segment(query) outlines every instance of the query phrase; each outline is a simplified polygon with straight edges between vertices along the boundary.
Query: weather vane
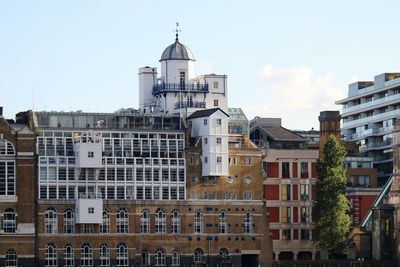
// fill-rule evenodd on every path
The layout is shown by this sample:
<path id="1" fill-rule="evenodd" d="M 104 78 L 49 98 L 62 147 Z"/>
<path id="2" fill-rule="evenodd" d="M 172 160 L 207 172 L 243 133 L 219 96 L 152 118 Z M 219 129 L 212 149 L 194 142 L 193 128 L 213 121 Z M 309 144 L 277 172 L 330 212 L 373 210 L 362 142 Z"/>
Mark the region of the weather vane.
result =
<path id="1" fill-rule="evenodd" d="M 179 22 L 176 22 L 176 29 L 174 31 L 176 34 L 176 40 L 178 40 L 178 33 L 183 31 L 179 28 Z"/>

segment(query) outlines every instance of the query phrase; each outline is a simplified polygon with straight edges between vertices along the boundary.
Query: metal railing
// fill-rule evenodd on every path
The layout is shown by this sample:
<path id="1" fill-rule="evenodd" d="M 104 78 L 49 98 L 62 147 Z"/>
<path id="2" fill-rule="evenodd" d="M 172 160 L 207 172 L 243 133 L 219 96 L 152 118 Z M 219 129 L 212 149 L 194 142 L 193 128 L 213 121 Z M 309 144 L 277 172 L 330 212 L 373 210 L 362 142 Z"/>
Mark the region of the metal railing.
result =
<path id="1" fill-rule="evenodd" d="M 206 108 L 206 102 L 194 101 L 181 101 L 176 103 L 175 104 L 175 109 L 186 108 Z"/>
<path id="2" fill-rule="evenodd" d="M 169 83 L 161 83 L 163 84 L 158 84 L 153 86 L 153 94 L 160 94 L 166 92 L 191 92 L 208 93 L 209 89 L 208 84 L 189 84 Z"/>

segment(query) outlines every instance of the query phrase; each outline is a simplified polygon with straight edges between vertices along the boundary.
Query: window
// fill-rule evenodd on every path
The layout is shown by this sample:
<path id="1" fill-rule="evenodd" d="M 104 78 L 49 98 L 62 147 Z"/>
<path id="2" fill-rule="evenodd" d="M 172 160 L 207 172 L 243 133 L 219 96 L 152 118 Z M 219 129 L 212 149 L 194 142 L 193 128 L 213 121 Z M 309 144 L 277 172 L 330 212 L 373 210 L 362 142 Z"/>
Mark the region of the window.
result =
<path id="1" fill-rule="evenodd" d="M 219 215 L 219 233 L 222 234 L 227 234 L 228 232 L 228 219 L 227 215 L 225 211 L 221 211 Z"/>
<path id="2" fill-rule="evenodd" d="M 129 222 L 128 215 L 128 210 L 125 208 L 119 208 L 117 211 L 116 219 L 117 229 L 117 233 L 128 233 L 128 220 Z"/>
<path id="3" fill-rule="evenodd" d="M 8 156 L 15 155 L 15 152 L 14 147 L 11 142 L 8 141 L 4 139 L 0 139 L 0 156 Z"/>
<path id="4" fill-rule="evenodd" d="M 308 163 L 306 162 L 301 162 L 301 178 L 307 178 L 309 177 L 308 170 Z"/>
<path id="5" fill-rule="evenodd" d="M 306 201 L 309 200 L 309 185 L 303 184 L 301 184 L 300 187 L 300 196 L 302 201 Z"/>
<path id="6" fill-rule="evenodd" d="M 218 144 L 222 144 L 222 138 L 218 137 L 217 139 L 216 137 L 216 143 Z"/>
<path id="7" fill-rule="evenodd" d="M 194 231 L 197 235 L 198 234 L 202 233 L 202 215 L 200 211 L 201 210 L 197 210 L 195 211 L 194 220 Z"/>
<path id="8" fill-rule="evenodd" d="M 94 152 L 90 151 L 88 153 L 88 158 L 94 158 Z"/>
<path id="9" fill-rule="evenodd" d="M 180 74 L 180 85 L 183 86 L 185 85 L 186 77 L 186 75 L 184 71 L 181 71 Z"/>
<path id="10" fill-rule="evenodd" d="M 94 214 L 94 207 L 89 207 L 88 210 L 89 215 L 90 214 Z"/>
<path id="11" fill-rule="evenodd" d="M 193 176 L 192 179 L 192 184 L 194 184 L 198 183 L 199 180 L 197 176 Z"/>
<path id="12" fill-rule="evenodd" d="M 156 211 L 155 226 L 156 230 L 155 228 L 156 233 L 161 234 L 165 234 L 166 232 L 166 213 L 164 209 L 160 208 L 159 207 Z"/>
<path id="13" fill-rule="evenodd" d="M 45 250 L 45 266 L 48 267 L 54 267 L 58 266 L 57 248 L 56 247 L 53 243 L 50 243 L 46 245 Z"/>
<path id="14" fill-rule="evenodd" d="M 221 126 L 222 124 L 222 119 L 221 118 L 217 118 L 216 121 L 217 126 Z"/>
<path id="15" fill-rule="evenodd" d="M 286 185 L 284 184 L 282 185 L 281 186 L 281 200 L 291 200 L 291 189 L 290 185 Z"/>
<path id="16" fill-rule="evenodd" d="M 214 101 L 214 106 L 217 107 L 218 105 L 218 100 L 216 98 Z"/>
<path id="17" fill-rule="evenodd" d="M 4 213 L 3 226 L 4 233 L 15 233 L 16 229 L 16 217 L 15 212 L 13 209 L 7 208 Z"/>
<path id="18" fill-rule="evenodd" d="M 148 266 L 146 265 L 150 265 L 150 255 L 148 251 L 146 250 L 142 250 L 141 253 L 141 265 Z"/>
<path id="19" fill-rule="evenodd" d="M 57 227 L 58 223 L 57 216 L 57 211 L 53 208 L 48 208 L 45 212 L 45 233 L 48 234 L 56 234 L 58 231 Z"/>
<path id="20" fill-rule="evenodd" d="M 116 262 L 116 266 L 123 267 L 127 267 L 128 265 L 128 248 L 126 244 L 124 243 L 120 243 L 119 245 L 118 243 L 117 249 Z"/>
<path id="21" fill-rule="evenodd" d="M 15 161 L 11 160 L 0 160 L 0 196 L 14 196 L 15 194 Z"/>
<path id="22" fill-rule="evenodd" d="M 222 157 L 221 156 L 217 156 L 217 163 L 222 163 Z"/>
<path id="23" fill-rule="evenodd" d="M 300 232 L 300 236 L 301 240 L 310 240 L 310 230 L 308 229 L 301 229 Z"/>
<path id="24" fill-rule="evenodd" d="M 100 247 L 100 253 L 99 258 L 100 262 L 100 266 L 110 266 L 110 250 L 108 246 L 109 245 L 103 244 Z"/>
<path id="25" fill-rule="evenodd" d="M 229 157 L 229 166 L 236 166 L 237 165 L 236 158 L 234 157 Z"/>
<path id="26" fill-rule="evenodd" d="M 301 211 L 300 209 L 301 215 L 301 222 L 304 223 L 308 223 L 310 220 L 310 216 L 309 207 L 301 207 Z"/>
<path id="27" fill-rule="evenodd" d="M 166 254 L 164 249 L 160 248 L 158 249 L 157 249 L 155 257 L 156 262 L 155 266 L 166 266 Z"/>
<path id="28" fill-rule="evenodd" d="M 181 232 L 181 228 L 180 221 L 181 217 L 179 212 L 178 210 L 174 210 L 172 214 L 172 233 L 175 234 L 180 234 Z"/>
<path id="29" fill-rule="evenodd" d="M 102 220 L 102 224 L 100 224 L 100 233 L 110 233 L 110 214 L 108 209 L 103 209 Z"/>
<path id="30" fill-rule="evenodd" d="M 84 234 L 90 234 L 94 233 L 94 225 L 92 224 L 81 224 L 81 233 Z"/>
<path id="31" fill-rule="evenodd" d="M 249 176 L 245 177 L 244 182 L 244 183 L 248 185 L 252 183 L 252 177 Z"/>
<path id="32" fill-rule="evenodd" d="M 16 251 L 11 249 L 7 251 L 5 259 L 5 266 L 8 267 L 17 267 L 18 262 L 17 261 L 17 255 Z"/>
<path id="33" fill-rule="evenodd" d="M 228 251 L 226 248 L 222 248 L 219 253 L 219 256 L 220 260 L 225 261 L 229 261 L 230 259 Z"/>
<path id="34" fill-rule="evenodd" d="M 281 222 L 284 223 L 291 223 L 291 208 L 289 207 L 282 207 L 281 210 L 282 211 L 281 218 Z"/>
<path id="35" fill-rule="evenodd" d="M 218 88 L 218 81 L 214 81 L 213 84 L 213 88 L 216 88 L 214 89 Z"/>
<path id="36" fill-rule="evenodd" d="M 73 247 L 71 245 L 67 244 L 64 248 L 64 266 L 67 267 L 71 267 L 75 266 L 75 262 L 74 251 Z"/>
<path id="37" fill-rule="evenodd" d="M 196 248 L 194 252 L 194 256 L 193 259 L 194 263 L 204 263 L 204 253 L 202 249 L 198 248 Z"/>
<path id="38" fill-rule="evenodd" d="M 252 161 L 250 157 L 244 157 L 243 160 L 243 166 L 251 166 L 252 165 Z"/>
<path id="39" fill-rule="evenodd" d="M 180 255 L 181 255 L 180 251 L 176 250 L 173 250 L 172 255 L 172 266 L 180 266 L 181 264 L 180 259 Z"/>
<path id="40" fill-rule="evenodd" d="M 370 185 L 370 176 L 368 175 L 363 175 L 359 176 L 359 182 L 360 186 L 369 187 Z"/>
<path id="41" fill-rule="evenodd" d="M 246 200 L 252 200 L 253 198 L 253 192 L 251 191 L 247 191 L 243 192 L 243 199 Z"/>
<path id="42" fill-rule="evenodd" d="M 281 239 L 284 240 L 291 240 L 291 230 L 289 229 L 283 229 L 282 231 L 282 235 Z"/>
<path id="43" fill-rule="evenodd" d="M 283 162 L 281 163 L 282 169 L 282 178 L 289 178 L 290 176 L 289 166 L 289 162 Z"/>
<path id="44" fill-rule="evenodd" d="M 206 155 L 204 158 L 204 162 L 207 163 L 208 163 L 208 157 Z"/>
<path id="45" fill-rule="evenodd" d="M 82 245 L 81 252 L 81 266 L 93 266 L 93 250 L 91 245 L 87 243 L 85 243 Z"/>
<path id="46" fill-rule="evenodd" d="M 64 234 L 72 234 L 75 232 L 75 228 L 74 211 L 71 209 L 66 209 L 64 213 Z"/>
<path id="47" fill-rule="evenodd" d="M 253 219 L 251 214 L 248 210 L 246 213 L 245 211 L 244 218 L 244 233 L 248 234 L 252 233 L 253 223 Z"/>
<path id="48" fill-rule="evenodd" d="M 209 124 L 208 123 L 207 119 L 203 119 L 203 124 L 205 125 Z"/>
<path id="49" fill-rule="evenodd" d="M 208 143 L 208 139 L 206 138 L 204 138 L 204 144 L 207 144 Z"/>
<path id="50" fill-rule="evenodd" d="M 149 225 L 150 223 L 150 214 L 149 210 L 145 209 L 142 211 L 141 220 L 141 233 L 149 233 L 150 231 Z"/>

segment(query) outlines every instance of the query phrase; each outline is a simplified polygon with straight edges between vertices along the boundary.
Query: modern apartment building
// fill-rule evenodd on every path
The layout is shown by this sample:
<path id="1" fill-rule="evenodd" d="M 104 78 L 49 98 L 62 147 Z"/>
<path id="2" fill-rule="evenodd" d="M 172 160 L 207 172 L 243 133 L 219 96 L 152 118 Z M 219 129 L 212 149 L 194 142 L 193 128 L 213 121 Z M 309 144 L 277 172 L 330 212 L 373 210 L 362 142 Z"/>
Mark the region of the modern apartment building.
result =
<path id="1" fill-rule="evenodd" d="M 392 173 L 393 166 L 392 137 L 392 132 L 395 119 L 400 115 L 400 73 L 384 73 L 374 77 L 374 81 L 361 81 L 350 84 L 348 91 L 348 96 L 344 99 L 337 101 L 336 104 L 342 105 L 341 115 L 343 120 L 342 131 L 344 141 L 349 142 L 357 142 L 359 145 L 359 150 L 362 155 L 373 158 L 373 164 L 378 170 L 378 183 L 382 186 Z"/>

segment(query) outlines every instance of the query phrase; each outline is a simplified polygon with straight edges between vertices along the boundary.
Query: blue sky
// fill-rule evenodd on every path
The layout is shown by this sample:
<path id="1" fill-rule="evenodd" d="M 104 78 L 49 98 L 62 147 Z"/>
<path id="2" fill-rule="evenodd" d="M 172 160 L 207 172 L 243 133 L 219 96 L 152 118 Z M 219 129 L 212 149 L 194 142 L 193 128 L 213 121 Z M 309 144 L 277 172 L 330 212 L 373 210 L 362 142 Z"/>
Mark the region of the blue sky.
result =
<path id="1" fill-rule="evenodd" d="M 255 116 L 282 117 L 284 127 L 295 129 L 318 129 L 318 115 L 321 110 L 341 108 L 334 105 L 334 101 L 346 96 L 348 83 L 358 80 L 370 80 L 379 73 L 400 71 L 400 54 L 398 50 L 400 43 L 398 13 L 400 2 L 395 1 L 179 1 L 0 1 L 0 106 L 4 106 L 5 118 L 13 118 L 17 112 L 31 109 L 33 105 L 33 87 L 35 92 L 34 110 L 112 112 L 122 107 L 138 107 L 138 90 L 137 69 L 146 65 L 159 67 L 159 59 L 163 50 L 174 41 L 175 22 L 179 21 L 182 29 L 180 41 L 190 47 L 196 59 L 196 74 L 213 73 L 228 75 L 229 107 L 242 107 L 249 119 Z"/>

